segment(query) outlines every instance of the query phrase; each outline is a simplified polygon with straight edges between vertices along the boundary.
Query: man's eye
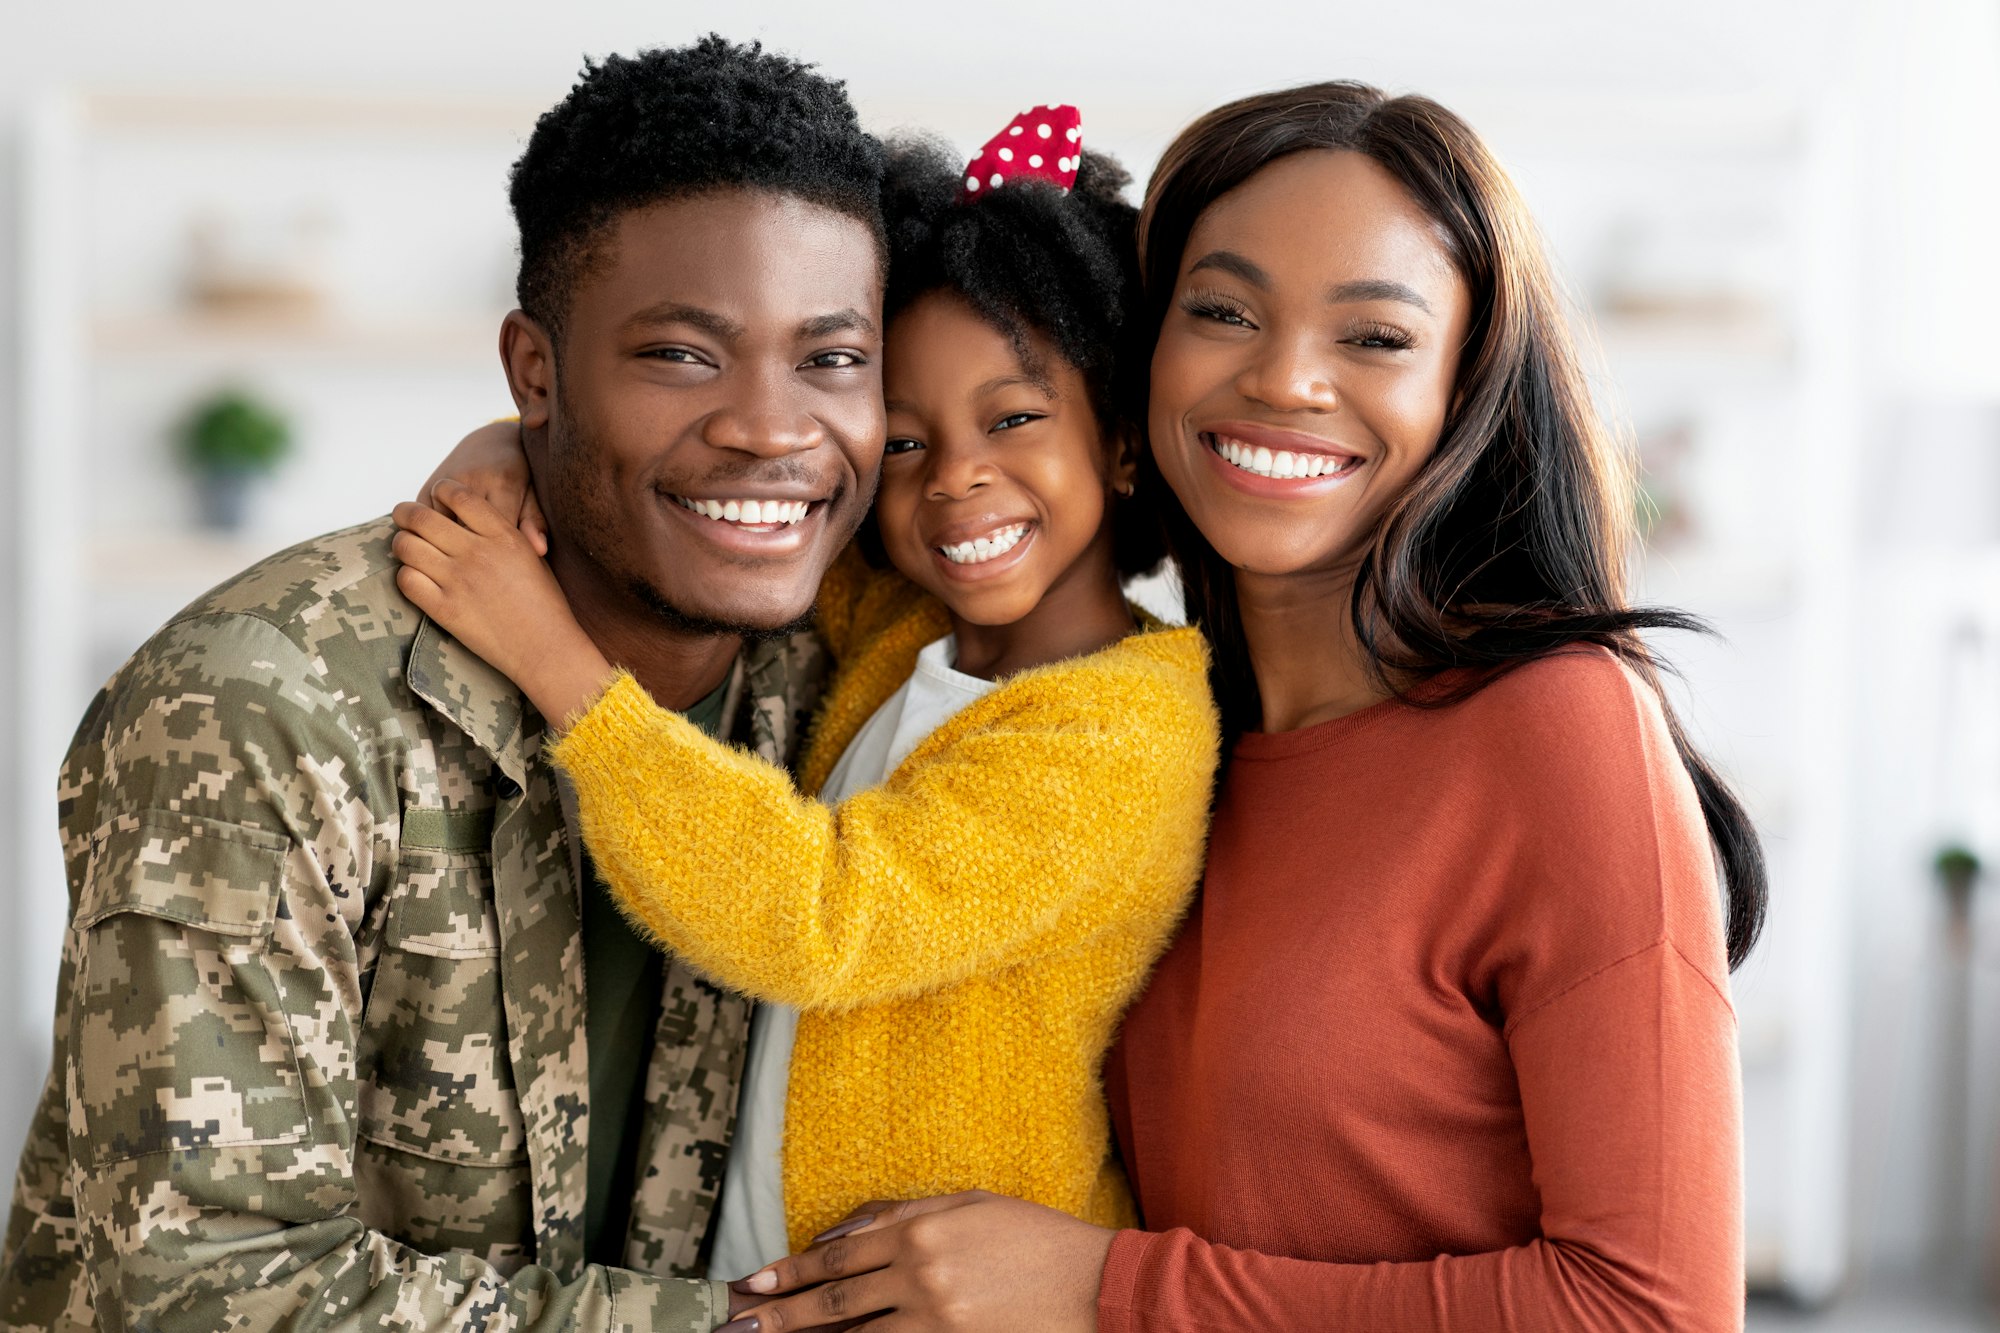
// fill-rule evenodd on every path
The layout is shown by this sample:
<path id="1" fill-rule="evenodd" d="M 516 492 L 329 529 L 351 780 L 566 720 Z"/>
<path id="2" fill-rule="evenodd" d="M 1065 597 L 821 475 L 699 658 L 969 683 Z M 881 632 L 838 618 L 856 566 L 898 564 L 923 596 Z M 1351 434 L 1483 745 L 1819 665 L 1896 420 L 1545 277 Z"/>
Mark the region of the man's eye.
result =
<path id="1" fill-rule="evenodd" d="M 922 449 L 923 445 L 919 441 L 906 437 L 890 438 L 886 443 L 884 450 L 885 456 L 892 456 Z"/>
<path id="2" fill-rule="evenodd" d="M 677 363 L 692 364 L 701 364 L 702 361 L 698 354 L 685 347 L 663 347 L 645 350 L 641 355 L 648 358 Z"/>
<path id="3" fill-rule="evenodd" d="M 859 353 L 848 350 L 838 350 L 820 353 L 810 358 L 805 364 L 811 368 L 832 369 L 850 368 L 863 364 L 864 360 Z"/>
<path id="4" fill-rule="evenodd" d="M 992 429 L 996 432 L 1015 428 L 1033 421 L 1042 419 L 1042 414 L 1027 412 L 1009 414 L 996 423 Z"/>

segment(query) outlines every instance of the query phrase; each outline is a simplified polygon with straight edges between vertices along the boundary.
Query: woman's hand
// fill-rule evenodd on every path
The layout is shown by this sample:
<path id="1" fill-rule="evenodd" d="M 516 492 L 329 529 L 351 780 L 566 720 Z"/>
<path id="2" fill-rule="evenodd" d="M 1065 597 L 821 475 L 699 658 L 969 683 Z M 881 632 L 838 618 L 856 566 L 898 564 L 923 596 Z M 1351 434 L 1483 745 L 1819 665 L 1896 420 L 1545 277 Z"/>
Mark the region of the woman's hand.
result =
<path id="1" fill-rule="evenodd" d="M 500 512 L 461 483 L 444 478 L 433 487 L 436 508 L 404 502 L 392 514 L 399 528 L 391 547 L 403 565 L 396 577 L 401 592 L 466 646 L 518 685 L 552 726 L 560 727 L 583 711 L 616 673 L 575 619 L 558 583 L 527 537 Z"/>
<path id="2" fill-rule="evenodd" d="M 778 1297 L 744 1309 L 717 1333 L 777 1333 L 833 1327 L 883 1311 L 889 1312 L 865 1325 L 882 1333 L 948 1330 L 952 1333 L 1095 1333 L 1099 1281 L 1115 1233 L 1043 1206 L 981 1190 L 933 1199 L 865 1206 L 875 1211 L 831 1229 L 803 1254 L 783 1259 L 732 1285 L 739 1298 Z"/>
<path id="3" fill-rule="evenodd" d="M 537 555 L 548 554 L 547 524 L 535 495 L 517 421 L 500 421 L 478 428 L 464 437 L 425 482 L 416 497 L 418 504 L 436 507 L 436 488 L 442 481 L 455 481 L 469 488 L 526 536 Z"/>

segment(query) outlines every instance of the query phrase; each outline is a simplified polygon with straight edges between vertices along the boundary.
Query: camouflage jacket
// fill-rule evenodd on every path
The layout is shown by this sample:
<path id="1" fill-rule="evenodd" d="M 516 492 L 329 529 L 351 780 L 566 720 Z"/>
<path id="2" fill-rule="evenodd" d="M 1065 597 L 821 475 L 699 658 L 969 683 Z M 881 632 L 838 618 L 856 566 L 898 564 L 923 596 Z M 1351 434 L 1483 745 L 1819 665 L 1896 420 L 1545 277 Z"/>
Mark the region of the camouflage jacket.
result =
<path id="1" fill-rule="evenodd" d="M 84 718 L 61 774 L 60 817 L 72 913 L 62 958 L 54 1064 L 20 1165 L 0 1279 L 0 1328 L 239 1330 L 287 1328 L 707 1330 L 726 1319 L 726 1290 L 695 1278 L 733 1124 L 747 1007 L 668 960 L 624 1269 L 586 1265 L 583 1232 L 588 1092 L 578 895 L 555 774 L 542 755 L 543 723 L 511 684 L 422 617 L 395 589 L 385 520 L 294 547 L 223 585 L 168 624 L 109 681 Z M 735 734 L 784 763 L 818 677 L 816 652 L 803 636 L 752 650 L 739 666 Z"/>

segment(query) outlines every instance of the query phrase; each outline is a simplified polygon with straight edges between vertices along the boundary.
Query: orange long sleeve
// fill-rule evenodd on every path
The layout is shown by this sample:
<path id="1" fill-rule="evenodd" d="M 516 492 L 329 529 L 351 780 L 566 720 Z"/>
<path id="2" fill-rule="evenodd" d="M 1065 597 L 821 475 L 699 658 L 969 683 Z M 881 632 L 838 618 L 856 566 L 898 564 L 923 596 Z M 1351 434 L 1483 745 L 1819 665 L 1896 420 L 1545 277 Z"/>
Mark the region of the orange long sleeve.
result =
<path id="1" fill-rule="evenodd" d="M 1201 901 L 1127 1022 L 1107 1077 L 1124 1156 L 1147 1227 L 1118 1237 L 1100 1288 L 1100 1328 L 1115 1333 L 1217 1333 L 1221 1330 L 1737 1330 L 1743 1320 L 1739 1088 L 1717 887 L 1698 805 L 1649 691 L 1606 654 L 1590 650 L 1524 668 L 1465 702 L 1432 711 L 1392 702 L 1316 728 L 1242 739 L 1226 772 Z"/>

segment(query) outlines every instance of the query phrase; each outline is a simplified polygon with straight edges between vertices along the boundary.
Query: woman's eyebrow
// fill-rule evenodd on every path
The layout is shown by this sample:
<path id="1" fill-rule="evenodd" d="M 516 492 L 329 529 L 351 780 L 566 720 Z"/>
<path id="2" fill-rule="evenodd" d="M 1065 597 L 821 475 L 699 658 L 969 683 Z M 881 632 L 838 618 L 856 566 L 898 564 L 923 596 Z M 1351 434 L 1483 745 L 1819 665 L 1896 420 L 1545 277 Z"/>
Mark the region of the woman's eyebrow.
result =
<path id="1" fill-rule="evenodd" d="M 1245 257 L 1232 251 L 1220 250 L 1208 253 L 1193 263 L 1188 270 L 1190 274 L 1210 269 L 1222 271 L 1238 278 L 1261 290 L 1269 290 L 1271 286 L 1269 275 L 1259 266 Z"/>
<path id="2" fill-rule="evenodd" d="M 1433 313 L 1430 305 L 1416 290 L 1401 282 L 1384 279 L 1362 279 L 1339 284 L 1328 289 L 1327 302 L 1334 304 L 1382 300 L 1392 301 L 1411 305 L 1428 313 Z"/>

